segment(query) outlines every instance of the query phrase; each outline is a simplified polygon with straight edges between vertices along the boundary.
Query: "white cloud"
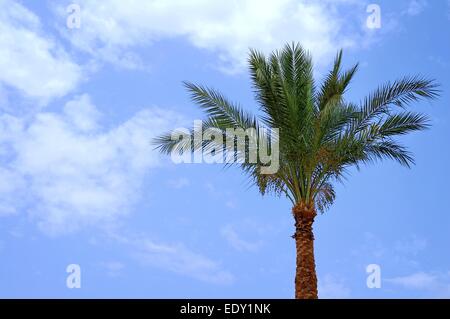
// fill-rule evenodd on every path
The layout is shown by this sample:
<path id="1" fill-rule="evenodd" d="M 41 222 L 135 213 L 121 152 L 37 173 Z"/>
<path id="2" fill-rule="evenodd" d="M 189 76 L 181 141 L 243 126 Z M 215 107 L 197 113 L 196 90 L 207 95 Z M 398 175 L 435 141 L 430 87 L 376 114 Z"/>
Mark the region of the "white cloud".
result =
<path id="1" fill-rule="evenodd" d="M 38 113 L 32 120 L 28 121 L 5 115 L 0 118 L 0 151 L 8 165 L 0 173 L 7 180 L 22 181 L 18 185 L 0 184 L 0 197 L 12 199 L 3 203 L 1 210 L 11 213 L 23 209 L 13 203 L 29 203 L 29 213 L 38 223 L 42 230 L 50 234 L 56 234 L 78 230 L 80 227 L 94 225 L 106 227 L 128 212 L 130 207 L 140 194 L 140 187 L 149 169 L 158 165 L 159 156 L 150 144 L 151 138 L 165 130 L 179 120 L 176 114 L 155 108 L 142 111 L 118 126 L 110 129 L 104 129 L 99 121 L 100 114 L 87 95 L 82 95 L 66 104 L 62 114 L 47 112 Z"/>
<path id="2" fill-rule="evenodd" d="M 37 98 L 45 102 L 51 98 L 63 96 L 76 87 L 82 77 L 80 67 L 72 61 L 65 51 L 52 39 L 42 34 L 40 19 L 33 13 L 17 2 L 8 0 L 0 0 L 0 46 L 0 84 L 17 89 L 27 97 Z"/>
<path id="3" fill-rule="evenodd" d="M 347 18 L 348 13 L 352 12 L 364 18 L 365 10 L 363 4 L 353 0 L 326 0 L 321 2 L 308 0 L 281 0 L 277 1 L 267 0 L 220 1 L 202 0 L 145 1 L 131 0 L 127 1 L 113 0 L 104 1 L 80 0 L 82 27 L 74 32 L 65 31 L 68 38 L 78 48 L 110 62 L 134 66 L 139 63 L 130 48 L 143 46 L 159 40 L 183 37 L 196 47 L 215 52 L 219 55 L 222 69 L 231 72 L 240 69 L 245 63 L 249 47 L 257 48 L 266 52 L 276 49 L 288 42 L 298 41 L 311 50 L 319 63 L 342 47 L 356 46 L 363 36 L 362 20 Z M 57 10 L 62 18 L 66 18 L 65 9 L 60 6 Z"/>
<path id="4" fill-rule="evenodd" d="M 182 244 L 170 244 L 158 242 L 143 236 L 126 236 L 114 234 L 109 234 L 120 243 L 128 245 L 133 248 L 132 253 L 137 260 L 144 265 L 148 265 L 190 277 L 213 284 L 228 285 L 234 283 L 234 276 L 229 272 L 222 268 L 221 264 L 201 254 L 192 251 Z"/>
<path id="5" fill-rule="evenodd" d="M 331 275 L 328 274 L 318 279 L 318 289 L 320 296 L 318 297 L 325 299 L 338 299 L 349 298 L 351 291 L 345 284 L 343 280 L 338 279 Z"/>

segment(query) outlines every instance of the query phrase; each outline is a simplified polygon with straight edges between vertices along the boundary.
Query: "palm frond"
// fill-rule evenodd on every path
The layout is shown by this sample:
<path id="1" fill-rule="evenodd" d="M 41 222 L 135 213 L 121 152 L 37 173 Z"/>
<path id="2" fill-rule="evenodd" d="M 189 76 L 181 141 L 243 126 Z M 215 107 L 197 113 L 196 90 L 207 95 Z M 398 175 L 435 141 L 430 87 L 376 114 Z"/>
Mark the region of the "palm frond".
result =
<path id="1" fill-rule="evenodd" d="M 392 111 L 392 106 L 396 106 L 401 108 L 405 108 L 413 102 L 416 102 L 423 98 L 432 99 L 437 97 L 439 93 L 438 87 L 434 80 L 430 80 L 416 76 L 414 77 L 405 77 L 392 83 L 385 84 L 376 89 L 372 94 L 365 98 L 361 106 L 361 111 L 357 119 L 353 124 L 355 132 L 366 126 L 372 121 L 376 120 Z"/>
<path id="2" fill-rule="evenodd" d="M 253 89 L 262 114 L 258 118 L 245 111 L 240 105 L 231 102 L 216 90 L 186 82 L 186 86 L 194 102 L 204 111 L 206 116 L 202 129 L 217 129 L 218 135 L 222 134 L 223 140 L 198 141 L 194 139 L 196 129 L 158 136 L 154 141 L 160 151 L 166 153 L 188 149 L 192 152 L 216 149 L 225 139 L 233 137 L 227 129 L 255 129 L 253 138 L 259 140 L 255 145 L 246 147 L 235 155 L 236 162 L 252 184 L 256 185 L 262 194 L 286 195 L 294 205 L 301 203 L 312 206 L 323 212 L 332 204 L 336 196 L 332 183 L 345 180 L 352 166 L 360 168 L 362 164 L 388 159 L 399 162 L 403 166 L 410 167 L 414 162 L 412 154 L 394 138 L 413 132 L 425 130 L 430 126 L 428 118 L 423 114 L 405 110 L 415 102 L 438 97 L 440 92 L 436 81 L 417 76 L 409 76 L 380 86 L 358 104 L 346 101 L 345 95 L 358 69 L 358 63 L 347 70 L 342 70 L 343 52 L 339 51 L 330 71 L 317 90 L 314 80 L 311 55 L 298 44 L 291 43 L 267 56 L 256 50 L 251 50 L 248 59 Z M 276 173 L 262 174 L 265 164 L 258 160 L 255 164 L 246 161 L 250 153 L 263 147 L 270 151 L 273 142 L 278 143 L 280 168 Z M 279 137 L 270 137 L 264 130 L 273 128 L 279 129 Z M 224 152 L 233 152 L 237 150 L 236 142 L 224 146 Z M 181 142 L 171 138 L 186 133 L 191 138 Z"/>

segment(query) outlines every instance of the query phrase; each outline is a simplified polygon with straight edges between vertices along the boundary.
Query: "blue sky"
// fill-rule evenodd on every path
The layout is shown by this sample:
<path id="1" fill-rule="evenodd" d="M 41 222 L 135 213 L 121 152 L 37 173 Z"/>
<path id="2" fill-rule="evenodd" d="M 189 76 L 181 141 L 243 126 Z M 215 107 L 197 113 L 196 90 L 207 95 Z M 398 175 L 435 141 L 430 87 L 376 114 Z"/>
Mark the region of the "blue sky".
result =
<path id="1" fill-rule="evenodd" d="M 337 203 L 325 214 L 316 218 L 316 256 L 320 296 L 353 298 L 450 297 L 450 227 L 448 179 L 450 120 L 450 1 L 407 0 L 374 2 L 381 8 L 381 29 L 367 29 L 367 2 L 350 0 L 216 1 L 102 1 L 100 6 L 92 1 L 0 1 L 0 297 L 29 297 L 246 298 L 292 298 L 295 259 L 292 218 L 288 199 L 259 196 L 237 169 L 205 164 L 174 165 L 168 157 L 158 155 L 149 144 L 151 138 L 164 131 L 190 125 L 202 115 L 188 97 L 181 83 L 185 79 L 219 88 L 232 100 L 238 101 L 251 111 L 257 112 L 245 63 L 249 46 L 267 52 L 296 40 L 312 51 L 319 81 L 339 48 L 344 48 L 345 64 L 361 63 L 361 68 L 347 96 L 357 102 L 379 84 L 411 73 L 436 78 L 442 86 L 442 97 L 433 103 L 421 103 L 413 108 L 428 113 L 434 123 L 431 130 L 402 139 L 415 154 L 417 164 L 411 171 L 389 161 L 365 167 L 359 172 L 353 171 L 346 184 L 337 186 Z M 367 289 L 366 265 L 377 264 L 381 266 L 382 288 Z M 81 289 L 67 289 L 67 265 L 78 264 L 81 268 Z M 72 3 L 80 4 L 80 28 L 68 29 L 66 8 Z"/>

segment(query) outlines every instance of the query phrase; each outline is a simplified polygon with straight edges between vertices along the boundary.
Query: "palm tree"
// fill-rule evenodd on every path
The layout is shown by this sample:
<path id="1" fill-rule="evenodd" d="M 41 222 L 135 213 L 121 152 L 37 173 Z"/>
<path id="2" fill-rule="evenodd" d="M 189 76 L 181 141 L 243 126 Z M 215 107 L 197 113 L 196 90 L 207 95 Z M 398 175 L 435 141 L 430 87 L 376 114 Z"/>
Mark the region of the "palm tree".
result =
<path id="1" fill-rule="evenodd" d="M 250 73 L 256 100 L 263 116 L 256 117 L 249 114 L 238 105 L 230 102 L 218 91 L 190 83 L 185 84 L 194 102 L 205 111 L 207 119 L 202 129 L 212 128 L 221 130 L 225 137 L 227 128 L 256 128 L 259 135 L 266 128 L 279 128 L 279 171 L 269 175 L 260 174 L 264 163 L 238 163 L 243 171 L 259 189 L 262 195 L 269 193 L 286 196 L 293 204 L 292 212 L 295 222 L 296 264 L 295 297 L 301 299 L 314 299 L 318 297 L 314 252 L 313 223 L 318 212 L 323 213 L 335 200 L 334 184 L 344 178 L 349 168 L 384 159 L 392 159 L 407 167 L 414 163 L 411 153 L 393 138 L 415 131 L 420 131 L 429 127 L 429 120 L 425 115 L 405 110 L 410 104 L 419 100 L 435 98 L 440 94 L 436 82 L 418 76 L 402 78 L 394 82 L 389 82 L 379 87 L 359 103 L 353 103 L 346 100 L 344 96 L 358 68 L 357 64 L 344 72 L 341 67 L 342 51 L 337 54 L 333 67 L 319 87 L 314 83 L 312 57 L 298 43 L 287 44 L 281 51 L 275 51 L 267 57 L 258 51 L 251 50 L 249 56 Z M 154 141 L 161 152 L 167 154 L 180 149 L 182 142 L 173 141 L 170 134 L 164 134 Z M 208 148 L 212 142 L 193 143 L 189 142 L 190 152 Z"/>

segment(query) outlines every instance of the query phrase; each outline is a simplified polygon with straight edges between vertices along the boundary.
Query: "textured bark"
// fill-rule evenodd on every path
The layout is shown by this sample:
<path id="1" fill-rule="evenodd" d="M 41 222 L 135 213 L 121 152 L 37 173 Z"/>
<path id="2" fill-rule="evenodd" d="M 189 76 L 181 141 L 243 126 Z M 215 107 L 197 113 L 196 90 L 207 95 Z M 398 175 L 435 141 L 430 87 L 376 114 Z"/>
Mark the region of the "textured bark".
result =
<path id="1" fill-rule="evenodd" d="M 313 225 L 316 214 L 315 210 L 304 205 L 300 204 L 292 209 L 295 221 L 295 225 L 296 231 L 293 237 L 296 242 L 296 266 L 295 289 L 295 295 L 296 299 L 318 299 L 317 282 L 314 253 L 314 244 Z"/>

